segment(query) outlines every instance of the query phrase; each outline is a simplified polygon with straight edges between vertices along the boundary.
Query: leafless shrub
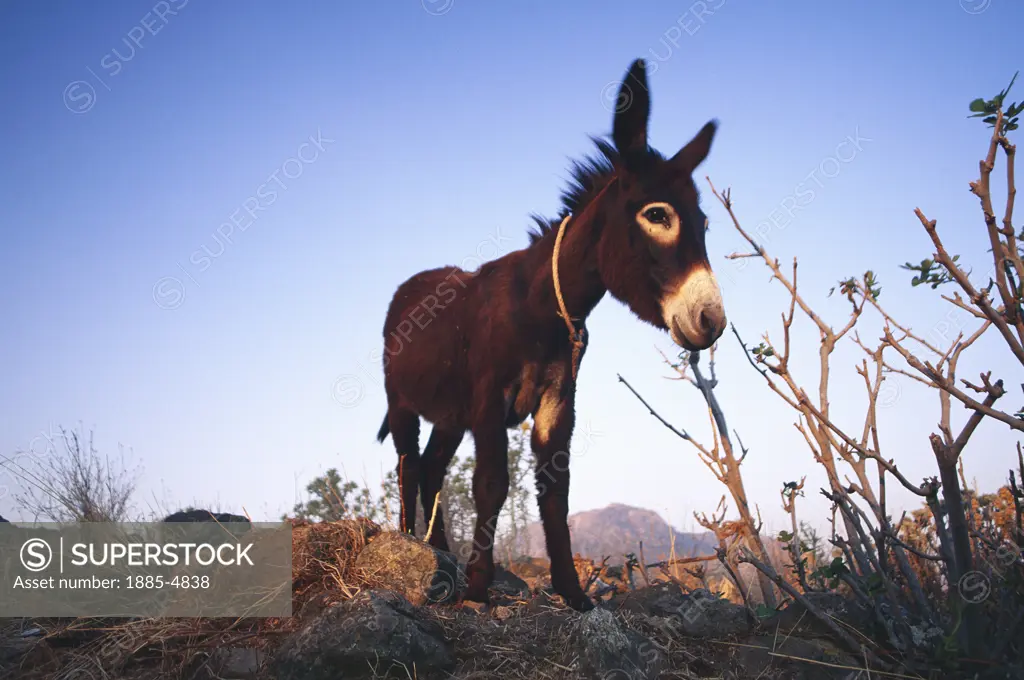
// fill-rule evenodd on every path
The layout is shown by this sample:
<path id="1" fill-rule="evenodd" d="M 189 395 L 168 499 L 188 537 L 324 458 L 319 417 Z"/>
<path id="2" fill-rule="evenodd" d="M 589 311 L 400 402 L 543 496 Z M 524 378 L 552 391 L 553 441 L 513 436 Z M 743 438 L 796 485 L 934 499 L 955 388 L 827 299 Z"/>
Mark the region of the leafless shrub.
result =
<path id="1" fill-rule="evenodd" d="M 14 456 L 4 459 L 3 465 L 21 486 L 21 491 L 14 493 L 13 498 L 21 509 L 36 520 L 59 522 L 118 522 L 128 520 L 133 512 L 132 500 L 140 473 L 138 468 L 127 469 L 124 449 L 119 445 L 118 456 L 101 455 L 94 446 L 94 436 L 91 430 L 87 439 L 79 432 L 61 427 L 58 434 L 50 438 L 43 456 L 38 452 L 16 452 Z"/>
<path id="2" fill-rule="evenodd" d="M 1024 255 L 1012 224 L 1015 148 L 1005 136 L 1015 128 L 1024 104 L 1003 105 L 1009 87 L 991 100 L 976 99 L 969 108 L 993 128 L 987 156 L 980 164 L 981 178 L 969 186 L 981 203 L 985 226 L 983 237 L 992 254 L 993 266 L 987 285 L 977 285 L 943 245 L 933 220 L 914 210 L 936 249 L 932 258 L 903 268 L 917 272 L 911 285 L 956 285 L 960 290 L 940 297 L 977 320 L 977 328 L 965 337 L 962 332 L 947 348 L 936 346 L 901 323 L 879 303 L 881 290 L 874 272 L 840 281 L 837 287 L 850 304 L 850 314 L 837 331 L 798 292 L 796 259 L 789 274 L 741 225 L 734 212 L 731 192 L 711 189 L 752 251 L 729 256 L 760 260 L 789 294 L 788 311 L 782 315 L 782 339 L 774 342 L 766 333 L 758 345 L 749 348 L 732 328 L 752 367 L 764 378 L 770 390 L 797 413 L 796 427 L 827 476 L 828 486 L 820 492 L 832 502 L 834 518 L 831 542 L 840 554 L 807 574 L 795 503 L 804 483 L 788 481 L 783 488 L 783 507 L 792 517 L 792 530 L 779 537 L 789 543 L 798 591 L 748 548 L 742 555 L 793 598 L 809 589 L 808 576 L 845 590 L 871 608 L 878 625 L 877 640 L 859 651 L 886 658 L 894 665 L 922 665 L 955 658 L 993 659 L 1020 656 L 1018 627 L 1024 617 L 1021 494 L 1014 471 L 1009 472 L 1009 485 L 983 503 L 966 487 L 960 473 L 961 455 L 982 419 L 989 418 L 1024 433 L 1024 411 L 997 410 L 995 403 L 1007 393 L 1002 381 L 987 370 L 973 383 L 956 375 L 959 358 L 987 331 L 995 327 L 1019 366 L 1024 366 Z M 937 431 L 928 438 L 940 474 L 917 484 L 906 478 L 880 445 L 877 412 L 882 381 L 893 374 L 900 374 L 937 391 L 940 410 Z M 867 400 L 864 422 L 854 427 L 838 423 L 830 408 L 830 361 L 837 346 L 849 333 L 867 357 L 855 368 L 863 380 Z M 789 369 L 794 350 L 790 332 L 798 309 L 819 333 L 819 379 L 815 390 L 806 390 Z M 894 522 L 887 509 L 886 484 L 896 482 L 921 499 L 929 511 Z M 1000 148 L 1007 159 L 1007 201 L 1001 225 L 994 214 L 989 180 Z M 867 309 L 877 312 L 884 332 L 877 345 L 864 344 L 855 330 Z M 960 402 L 970 414 L 954 433 L 951 403 Z M 1017 474 L 1024 475 L 1024 460 L 1017 449 Z"/>

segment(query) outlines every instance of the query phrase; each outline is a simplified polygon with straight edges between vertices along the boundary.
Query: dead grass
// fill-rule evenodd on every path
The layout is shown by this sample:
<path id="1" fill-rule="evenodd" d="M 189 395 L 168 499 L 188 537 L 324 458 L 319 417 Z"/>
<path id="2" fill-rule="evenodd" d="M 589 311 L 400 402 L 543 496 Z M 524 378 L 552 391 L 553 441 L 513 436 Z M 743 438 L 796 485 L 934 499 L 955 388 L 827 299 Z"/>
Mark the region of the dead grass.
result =
<path id="1" fill-rule="evenodd" d="M 293 616 L 288 618 L 252 619 L 237 618 L 149 619 L 0 620 L 0 640 L 18 640 L 21 631 L 38 627 L 44 633 L 31 639 L 32 649 L 14 666 L 3 667 L 0 655 L 0 677 L 65 680 L 208 678 L 218 649 L 247 648 L 272 651 L 283 637 L 331 603 L 350 598 L 367 585 L 354 563 L 359 552 L 381 529 L 367 520 L 315 524 L 296 524 L 293 533 Z M 457 680 L 492 678 L 571 678 L 578 660 L 572 638 L 576 614 L 542 594 L 530 600 L 505 600 L 506 605 L 483 613 L 469 607 L 443 606 L 423 608 L 424 616 L 437 622 L 454 645 L 458 666 L 455 674 L 437 676 Z M 679 635 L 654 625 L 653 619 L 625 611 L 615 613 L 620 623 L 646 636 L 668 661 L 663 678 L 732 677 L 792 677 L 792 666 L 783 673 L 784 663 L 800 657 L 801 648 L 758 643 L 680 639 Z M 535 584 L 544 574 L 539 560 L 523 563 L 520 575 Z M 805 653 L 806 664 L 830 664 L 829 660 Z M 409 678 L 429 680 L 429 675 L 410 669 Z"/>
<path id="2" fill-rule="evenodd" d="M 359 551 L 381 528 L 366 519 L 318 524 L 295 523 L 292 536 L 293 617 L 257 619 L 237 618 L 170 618 L 148 619 L 100 618 L 57 619 L 0 619 L 0 640 L 14 640 L 32 647 L 15 665 L 5 665 L 0 654 L 0 678 L 6 674 L 27 680 L 96 680 L 122 677 L 141 680 L 175 678 L 203 677 L 203 667 L 210 662 L 212 652 L 217 649 L 251 647 L 268 650 L 274 648 L 282 635 L 294 631 L 303 621 L 332 602 L 350 598 L 362 585 L 353 563 Z M 42 630 L 41 635 L 21 639 L 21 633 L 36 628 Z"/>

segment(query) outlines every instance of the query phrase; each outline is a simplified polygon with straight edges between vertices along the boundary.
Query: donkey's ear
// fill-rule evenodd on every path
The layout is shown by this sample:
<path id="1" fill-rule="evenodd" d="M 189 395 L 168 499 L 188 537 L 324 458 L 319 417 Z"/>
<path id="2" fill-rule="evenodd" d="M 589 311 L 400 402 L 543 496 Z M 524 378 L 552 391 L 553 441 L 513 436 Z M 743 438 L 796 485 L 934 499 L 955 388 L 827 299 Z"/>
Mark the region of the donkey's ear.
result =
<path id="1" fill-rule="evenodd" d="M 670 163 L 682 172 L 690 173 L 704 161 L 708 154 L 717 129 L 717 120 L 711 120 L 703 126 L 696 136 L 671 159 Z"/>
<path id="2" fill-rule="evenodd" d="M 624 157 L 645 153 L 648 149 L 647 128 L 650 109 L 650 100 L 646 70 L 646 65 L 643 59 L 637 59 L 631 65 L 621 84 L 616 102 L 615 114 L 613 126 L 613 140 L 620 155 Z"/>

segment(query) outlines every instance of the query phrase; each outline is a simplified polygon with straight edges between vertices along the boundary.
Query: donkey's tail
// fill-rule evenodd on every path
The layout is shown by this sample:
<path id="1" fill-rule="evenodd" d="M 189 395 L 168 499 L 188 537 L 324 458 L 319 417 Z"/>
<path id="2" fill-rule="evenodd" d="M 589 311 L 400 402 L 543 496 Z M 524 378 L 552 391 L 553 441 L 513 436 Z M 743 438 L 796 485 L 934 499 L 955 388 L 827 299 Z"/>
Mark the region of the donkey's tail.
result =
<path id="1" fill-rule="evenodd" d="M 389 424 L 388 415 L 386 414 L 384 418 L 383 422 L 378 432 L 377 437 L 378 442 L 383 443 L 387 437 L 390 431 Z"/>

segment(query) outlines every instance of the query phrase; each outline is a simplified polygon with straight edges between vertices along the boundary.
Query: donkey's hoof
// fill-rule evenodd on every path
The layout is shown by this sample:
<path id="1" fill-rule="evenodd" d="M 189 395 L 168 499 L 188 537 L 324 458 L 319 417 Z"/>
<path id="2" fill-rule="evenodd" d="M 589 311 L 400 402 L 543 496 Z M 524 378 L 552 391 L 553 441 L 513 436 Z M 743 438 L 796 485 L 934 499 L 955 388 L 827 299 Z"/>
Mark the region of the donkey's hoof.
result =
<path id="1" fill-rule="evenodd" d="M 567 604 L 573 609 L 579 612 L 586 612 L 594 609 L 596 605 L 594 603 L 592 599 L 583 593 L 579 593 L 578 595 L 565 598 Z"/>
<path id="2" fill-rule="evenodd" d="M 468 601 L 486 605 L 491 605 L 488 589 L 481 589 L 470 586 L 466 590 L 462 595 L 460 599 L 460 604 Z"/>
<path id="3" fill-rule="evenodd" d="M 463 600 L 458 604 L 458 608 L 464 611 L 472 611 L 478 614 L 483 615 L 490 614 L 493 608 L 491 604 L 487 603 L 482 603 L 470 600 Z"/>

